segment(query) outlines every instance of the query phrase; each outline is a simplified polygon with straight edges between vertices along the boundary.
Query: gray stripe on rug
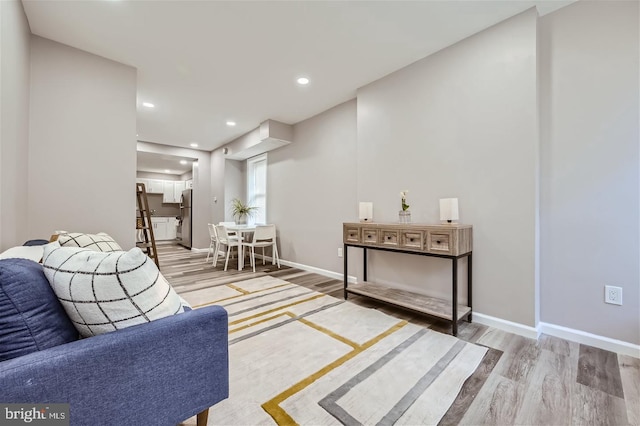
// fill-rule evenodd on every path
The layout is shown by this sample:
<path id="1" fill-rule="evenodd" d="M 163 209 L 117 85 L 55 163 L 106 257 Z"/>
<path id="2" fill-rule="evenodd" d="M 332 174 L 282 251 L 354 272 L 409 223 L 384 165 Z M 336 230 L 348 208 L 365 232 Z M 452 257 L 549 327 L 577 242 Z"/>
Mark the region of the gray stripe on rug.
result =
<path id="1" fill-rule="evenodd" d="M 228 316 L 231 317 L 248 312 L 252 311 L 256 309 L 272 305 L 288 300 L 292 299 L 309 294 L 314 293 L 318 293 L 313 290 L 298 293 L 292 296 L 279 299 L 259 305 L 253 306 L 243 310 L 238 311 L 233 313 L 229 313 Z M 264 295 L 254 297 L 253 299 L 270 295 L 275 293 L 269 293 Z M 252 300 L 250 299 L 244 299 L 243 301 Z M 230 305 L 221 305 L 225 307 Z"/>
<path id="2" fill-rule="evenodd" d="M 417 399 L 445 369 L 466 345 L 466 342 L 458 340 L 454 346 L 424 375 L 420 379 L 394 406 L 376 425 L 379 426 L 394 425 L 398 420 Z"/>
<path id="3" fill-rule="evenodd" d="M 321 407 L 344 425 L 349 425 L 358 426 L 362 424 L 353 417 L 336 402 L 351 390 L 355 386 L 366 379 L 385 365 L 426 334 L 429 330 L 425 329 L 421 329 L 369 366 L 318 402 Z"/>
<path id="4" fill-rule="evenodd" d="M 300 319 L 322 311 L 339 305 L 345 303 L 345 301 L 339 301 L 334 303 L 320 307 L 300 315 L 293 317 L 281 322 L 264 328 L 229 341 L 229 345 L 232 345 L 236 343 L 258 335 L 270 330 L 280 327 Z"/>
<path id="5" fill-rule="evenodd" d="M 276 294 L 295 289 L 295 287 L 289 286 L 283 288 L 279 288 L 276 290 L 267 292 L 267 291 L 256 294 L 250 296 L 245 294 L 240 295 L 240 297 L 247 296 L 246 298 L 233 301 L 220 306 L 231 306 L 246 302 L 248 300 L 252 300 L 259 299 L 262 297 L 267 296 L 271 294 Z M 264 290 L 272 290 L 268 288 Z M 228 284 L 222 284 L 224 286 Z"/>

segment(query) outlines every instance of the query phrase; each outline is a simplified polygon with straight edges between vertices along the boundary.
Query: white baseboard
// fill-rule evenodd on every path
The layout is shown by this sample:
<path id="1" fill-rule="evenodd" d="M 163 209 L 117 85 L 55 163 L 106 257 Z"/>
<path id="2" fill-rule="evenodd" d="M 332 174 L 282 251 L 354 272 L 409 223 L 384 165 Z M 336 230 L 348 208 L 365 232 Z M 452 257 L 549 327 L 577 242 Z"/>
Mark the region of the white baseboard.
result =
<path id="1" fill-rule="evenodd" d="M 292 267 L 332 278 L 334 279 L 343 280 L 344 278 L 343 274 L 336 272 L 307 265 L 280 259 L 280 263 L 283 265 Z M 348 283 L 356 283 L 356 276 L 348 276 Z M 265 256 L 265 261 L 271 262 L 272 260 L 270 256 Z M 262 257 L 261 255 L 256 253 L 255 256 L 261 259 Z"/>
<path id="2" fill-rule="evenodd" d="M 199 253 L 205 253 L 209 251 L 209 248 L 196 248 L 192 247 L 191 250 L 192 252 Z"/>
<path id="3" fill-rule="evenodd" d="M 537 329 L 533 327 L 491 316 L 474 311 L 472 313 L 473 322 L 475 322 L 525 337 L 534 339 L 538 339 L 539 333 Z"/>
<path id="4" fill-rule="evenodd" d="M 557 325 L 541 322 L 538 325 L 538 329 L 541 333 L 592 346 L 602 349 L 607 350 L 621 354 L 628 355 L 636 358 L 640 358 L 640 345 L 635 344 L 598 335 Z"/>

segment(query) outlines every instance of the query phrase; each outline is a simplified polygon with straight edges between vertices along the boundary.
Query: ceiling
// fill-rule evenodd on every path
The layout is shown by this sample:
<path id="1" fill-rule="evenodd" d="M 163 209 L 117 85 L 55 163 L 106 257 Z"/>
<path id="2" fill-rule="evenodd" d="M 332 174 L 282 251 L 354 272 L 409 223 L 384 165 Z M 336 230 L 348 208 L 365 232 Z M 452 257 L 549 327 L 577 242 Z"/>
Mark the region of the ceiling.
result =
<path id="1" fill-rule="evenodd" d="M 268 119 L 294 124 L 354 97 L 358 88 L 533 6 L 543 15 L 568 4 L 574 0 L 422 1 L 140 1 L 108 0 L 98 1 L 22 0 L 32 33 L 138 68 L 137 131 L 139 140 L 187 148 L 195 141 L 200 149 L 210 151 L 257 127 Z M 311 81 L 305 87 L 295 83 L 298 76 L 307 76 Z M 143 107 L 143 102 L 153 102 L 154 108 Z M 230 120 L 237 123 L 233 128 L 225 123 Z"/>

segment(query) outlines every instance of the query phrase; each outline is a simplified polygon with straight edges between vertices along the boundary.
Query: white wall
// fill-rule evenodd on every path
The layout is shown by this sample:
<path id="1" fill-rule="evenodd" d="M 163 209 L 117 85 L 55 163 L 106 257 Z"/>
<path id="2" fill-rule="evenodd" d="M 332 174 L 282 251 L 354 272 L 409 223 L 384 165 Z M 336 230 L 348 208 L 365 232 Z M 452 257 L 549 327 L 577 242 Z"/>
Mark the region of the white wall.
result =
<path id="1" fill-rule="evenodd" d="M 232 213 L 232 200 L 236 198 L 246 202 L 246 160 L 240 161 L 226 159 L 225 161 L 224 172 L 224 214 L 221 220 L 228 221 L 235 221 L 236 219 Z"/>
<path id="2" fill-rule="evenodd" d="M 29 234 L 27 224 L 27 192 L 28 171 L 29 103 L 30 56 L 30 29 L 20 0 L 0 1 L 0 147 L 0 252 L 14 245 L 22 245 L 26 239 L 42 237 L 37 234 Z"/>
<path id="3" fill-rule="evenodd" d="M 375 221 L 398 222 L 401 190 L 409 189 L 408 201 L 414 222 L 439 223 L 439 198 L 458 197 L 460 206 L 460 222 L 473 225 L 474 253 L 474 311 L 530 326 L 536 323 L 537 259 L 538 147 L 536 63 L 536 11 L 531 9 L 379 80 L 358 91 L 357 200 L 373 202 Z M 451 270 L 450 261 L 376 252 L 372 254 L 370 279 L 380 282 L 387 282 L 425 294 L 443 296 L 450 294 Z"/>
<path id="4" fill-rule="evenodd" d="M 541 38 L 541 55 L 542 203 L 542 321 L 633 343 L 640 344 L 640 335 L 639 162 L 639 13 L 638 2 L 603 2 L 581 1 L 542 18 L 540 22 Z M 604 304 L 604 284 L 622 286 L 624 306 Z"/>
<path id="5" fill-rule="evenodd" d="M 135 209 L 136 143 L 136 69 L 33 35 L 31 42 L 31 72 L 28 201 L 28 219 L 30 235 L 48 238 L 54 230 L 93 232 L 108 232 L 125 248 L 134 247 L 135 229 L 133 220 Z"/>
<path id="6" fill-rule="evenodd" d="M 207 224 L 212 220 L 212 190 L 211 186 L 212 182 L 211 156 L 209 152 L 184 148 L 180 148 L 164 145 L 145 142 L 137 142 L 137 151 L 193 158 L 198 160 L 193 166 L 193 179 L 192 222 L 192 248 L 197 249 L 204 249 L 209 247 L 210 241 L 209 233 Z"/>
<path id="7" fill-rule="evenodd" d="M 222 147 L 211 152 L 209 157 L 211 166 L 211 172 L 210 185 L 211 191 L 210 195 L 211 203 L 211 223 L 218 223 L 225 220 L 225 187 L 226 183 L 225 174 L 225 170 L 226 162 Z"/>
<path id="8" fill-rule="evenodd" d="M 280 257 L 287 260 L 331 271 L 342 272 L 342 259 L 337 257 L 337 249 L 342 246 L 342 223 L 357 218 L 356 187 L 356 101 L 352 100 L 337 106 L 316 116 L 294 125 L 293 143 L 268 153 L 267 188 L 267 221 L 277 224 L 279 237 Z"/>

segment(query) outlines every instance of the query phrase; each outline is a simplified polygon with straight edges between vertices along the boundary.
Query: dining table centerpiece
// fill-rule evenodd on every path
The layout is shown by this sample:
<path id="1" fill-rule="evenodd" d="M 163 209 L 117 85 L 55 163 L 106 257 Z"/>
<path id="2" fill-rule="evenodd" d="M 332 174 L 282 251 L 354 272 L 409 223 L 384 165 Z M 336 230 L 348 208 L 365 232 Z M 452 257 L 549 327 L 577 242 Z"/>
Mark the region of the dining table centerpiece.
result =
<path id="1" fill-rule="evenodd" d="M 237 223 L 242 225 L 247 224 L 247 218 L 251 217 L 254 215 L 258 208 L 257 206 L 249 206 L 248 203 L 245 203 L 238 198 L 234 198 L 232 201 L 232 213 Z"/>

